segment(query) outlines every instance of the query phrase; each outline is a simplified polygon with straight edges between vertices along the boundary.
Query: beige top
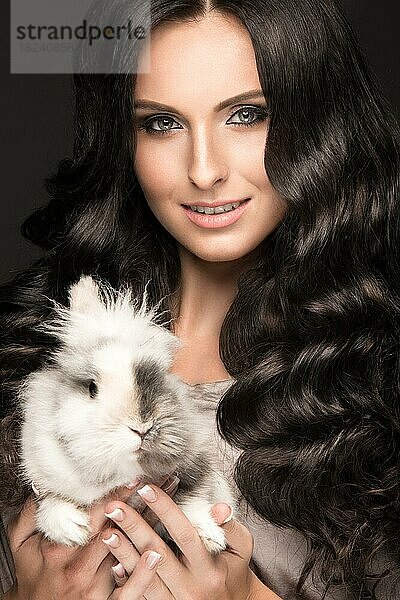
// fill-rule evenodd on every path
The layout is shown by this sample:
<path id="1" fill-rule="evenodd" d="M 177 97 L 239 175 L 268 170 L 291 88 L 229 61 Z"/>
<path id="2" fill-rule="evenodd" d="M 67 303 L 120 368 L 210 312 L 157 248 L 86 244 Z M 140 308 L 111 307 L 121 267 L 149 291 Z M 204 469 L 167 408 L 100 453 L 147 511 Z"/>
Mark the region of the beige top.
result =
<path id="1" fill-rule="evenodd" d="M 233 468 L 239 452 L 231 447 L 220 437 L 216 426 L 215 413 L 217 405 L 222 395 L 235 380 L 225 380 L 211 383 L 187 384 L 189 394 L 197 405 L 206 431 L 210 431 L 210 442 L 215 448 L 216 466 L 221 469 L 230 482 L 237 499 L 241 498 L 241 503 L 236 515 L 237 519 L 245 524 L 254 536 L 254 551 L 253 558 L 258 569 L 258 574 L 263 582 L 284 600 L 301 600 L 295 595 L 294 590 L 304 561 L 306 548 L 305 538 L 294 530 L 276 527 L 257 516 L 250 506 L 245 502 L 233 480 Z M 5 532 L 0 518 L 0 591 L 7 592 L 14 580 L 14 567 Z M 315 584 L 309 583 L 305 585 L 302 600 L 321 600 L 323 587 L 319 587 L 317 578 Z M 397 592 L 381 585 L 376 588 L 376 600 L 400 599 L 400 583 Z M 334 591 L 327 593 L 323 600 L 354 600 L 343 588 L 336 587 Z M 360 599 L 365 600 L 372 598 L 366 590 Z"/>

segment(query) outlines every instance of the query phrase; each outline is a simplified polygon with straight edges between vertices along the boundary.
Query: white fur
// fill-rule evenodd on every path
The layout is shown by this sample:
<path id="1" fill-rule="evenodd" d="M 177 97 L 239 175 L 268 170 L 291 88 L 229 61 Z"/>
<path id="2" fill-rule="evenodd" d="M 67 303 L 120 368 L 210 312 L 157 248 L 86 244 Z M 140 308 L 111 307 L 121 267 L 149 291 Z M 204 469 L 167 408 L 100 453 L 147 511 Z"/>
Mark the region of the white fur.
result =
<path id="1" fill-rule="evenodd" d="M 210 511 L 212 504 L 202 499 L 190 499 L 192 500 L 180 503 L 180 507 L 192 524 L 197 530 L 205 546 L 211 553 L 216 554 L 220 552 L 226 548 L 226 542 L 224 532 L 214 521 L 210 516 Z M 224 500 L 227 501 L 226 497 Z"/>
<path id="2" fill-rule="evenodd" d="M 90 536 L 89 519 L 87 512 L 76 507 L 74 503 L 52 496 L 53 497 L 44 498 L 39 504 L 37 511 L 36 521 L 38 529 L 43 532 L 48 539 L 67 546 L 84 545 Z"/>
<path id="3" fill-rule="evenodd" d="M 128 288 L 117 292 L 103 284 L 100 288 L 90 276 L 84 276 L 69 290 L 70 307 L 66 308 L 53 301 L 56 315 L 52 322 L 39 325 L 41 330 L 56 336 L 62 345 L 54 354 L 53 362 L 28 377 L 19 391 L 23 415 L 21 438 L 21 476 L 30 485 L 33 481 L 41 493 L 38 499 L 37 527 L 50 539 L 65 545 L 85 544 L 90 536 L 87 508 L 114 488 L 124 485 L 138 475 L 145 475 L 137 459 L 137 436 L 131 429 L 145 431 L 155 424 L 160 428 L 154 443 L 164 434 L 160 445 L 173 456 L 181 456 L 202 444 L 201 435 L 190 425 L 196 421 L 191 408 L 185 405 L 184 389 L 179 379 L 168 372 L 175 350 L 182 344 L 172 333 L 157 323 L 156 309 L 147 310 L 145 293 L 141 306 L 135 303 Z M 209 512 L 210 504 L 221 500 L 233 502 L 229 488 L 222 478 L 210 473 L 201 497 L 181 503 L 183 510 L 196 527 L 209 550 L 216 553 L 225 547 L 223 530 L 216 525 Z M 137 391 L 132 373 L 134 365 L 151 358 L 164 373 L 170 389 L 179 400 L 179 406 L 172 406 L 168 396 L 160 396 L 150 421 L 143 422 L 140 417 Z M 98 383 L 98 395 L 91 399 L 85 382 L 91 381 Z M 204 498 L 205 488 L 209 498 Z"/>

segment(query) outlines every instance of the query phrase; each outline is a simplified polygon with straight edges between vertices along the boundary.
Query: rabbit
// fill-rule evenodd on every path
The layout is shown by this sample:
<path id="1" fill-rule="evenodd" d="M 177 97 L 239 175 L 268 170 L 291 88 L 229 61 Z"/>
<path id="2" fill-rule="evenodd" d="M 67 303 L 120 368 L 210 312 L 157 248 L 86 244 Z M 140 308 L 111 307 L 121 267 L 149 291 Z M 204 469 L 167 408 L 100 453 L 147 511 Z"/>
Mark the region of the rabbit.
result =
<path id="1" fill-rule="evenodd" d="M 199 428 L 195 408 L 187 402 L 184 384 L 178 376 L 168 372 L 174 353 L 182 342 L 171 332 L 157 322 L 157 307 L 148 311 L 146 289 L 140 307 L 127 286 L 117 291 L 107 284 L 85 274 L 68 289 L 69 308 L 52 300 L 55 317 L 49 322 L 40 324 L 38 328 L 56 337 L 59 343 L 45 366 L 29 375 L 21 385 L 19 391 L 22 419 L 20 438 L 20 477 L 37 491 L 37 528 L 50 540 L 66 546 L 85 545 L 90 539 L 88 508 L 112 490 L 128 483 L 138 476 L 153 482 L 168 473 L 177 473 L 181 483 L 173 498 L 197 530 L 208 551 L 216 555 L 227 547 L 223 529 L 212 518 L 210 507 L 217 501 L 235 502 L 230 486 L 220 472 L 214 468 L 205 432 Z M 157 530 L 164 539 L 171 539 L 160 522 Z"/>

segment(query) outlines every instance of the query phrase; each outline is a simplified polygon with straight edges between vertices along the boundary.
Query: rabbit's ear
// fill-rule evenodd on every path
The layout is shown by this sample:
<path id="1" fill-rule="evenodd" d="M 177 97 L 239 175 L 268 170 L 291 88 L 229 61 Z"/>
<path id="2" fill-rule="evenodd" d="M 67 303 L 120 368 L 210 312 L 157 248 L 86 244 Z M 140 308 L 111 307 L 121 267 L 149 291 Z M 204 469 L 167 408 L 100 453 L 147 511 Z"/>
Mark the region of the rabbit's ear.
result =
<path id="1" fill-rule="evenodd" d="M 91 313 L 97 311 L 103 307 L 99 294 L 99 290 L 98 286 L 91 276 L 86 275 L 80 277 L 79 281 L 70 287 L 69 291 L 70 307 L 72 310 L 83 313 Z"/>

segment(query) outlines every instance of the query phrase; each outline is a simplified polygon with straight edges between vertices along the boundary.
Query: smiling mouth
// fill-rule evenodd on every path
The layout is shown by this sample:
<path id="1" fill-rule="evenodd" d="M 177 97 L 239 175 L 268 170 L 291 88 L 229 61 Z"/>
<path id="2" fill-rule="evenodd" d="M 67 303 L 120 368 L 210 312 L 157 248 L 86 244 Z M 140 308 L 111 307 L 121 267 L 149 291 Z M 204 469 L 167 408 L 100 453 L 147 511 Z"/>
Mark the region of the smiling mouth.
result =
<path id="1" fill-rule="evenodd" d="M 235 210 L 240 206 L 250 200 L 250 197 L 243 200 L 231 203 L 228 203 L 213 207 L 209 206 L 188 205 L 182 204 L 183 207 L 193 212 L 209 215 L 217 215 L 226 213 Z"/>

